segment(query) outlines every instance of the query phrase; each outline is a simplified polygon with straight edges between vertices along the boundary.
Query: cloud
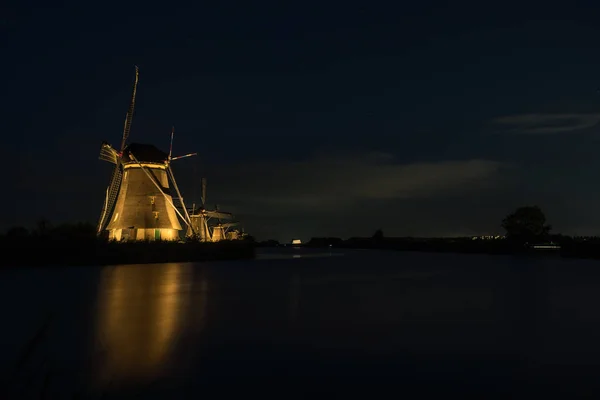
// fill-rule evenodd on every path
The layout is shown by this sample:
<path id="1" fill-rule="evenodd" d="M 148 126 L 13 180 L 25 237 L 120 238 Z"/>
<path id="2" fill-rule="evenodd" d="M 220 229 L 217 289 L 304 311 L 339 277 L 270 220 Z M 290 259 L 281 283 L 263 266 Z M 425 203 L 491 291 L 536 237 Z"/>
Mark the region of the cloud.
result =
<path id="1" fill-rule="evenodd" d="M 522 115 L 517 115 L 500 117 L 493 120 L 495 124 L 510 125 L 514 127 L 508 131 L 517 133 L 528 134 L 548 134 L 581 130 L 595 126 L 600 120 L 600 114 L 524 114 Z"/>
<path id="2" fill-rule="evenodd" d="M 409 163 L 402 163 L 386 152 L 341 153 L 335 154 L 320 152 L 303 159 L 258 160 L 253 162 L 240 160 L 208 165 L 204 170 L 208 177 L 208 193 L 209 205 L 219 203 L 221 209 L 233 212 L 242 222 L 245 229 L 260 239 L 273 238 L 285 241 L 298 236 L 305 240 L 313 236 L 341 236 L 370 235 L 375 229 L 382 228 L 389 235 L 418 235 L 484 233 L 489 231 L 480 226 L 497 226 L 503 212 L 489 211 L 499 200 L 495 197 L 505 189 L 504 179 L 511 166 L 497 161 L 480 159 Z M 481 215 L 490 212 L 494 215 L 491 223 Z"/>
<path id="3" fill-rule="evenodd" d="M 239 203 L 266 206 L 272 211 L 277 209 L 297 212 L 303 210 L 325 210 L 330 213 L 365 202 L 426 198 L 458 190 L 476 187 L 490 182 L 490 178 L 499 171 L 503 164 L 495 161 L 477 159 L 461 161 L 426 162 L 409 164 L 395 163 L 392 155 L 384 153 L 370 153 L 358 155 L 323 155 L 300 161 L 258 162 L 239 168 L 232 166 L 214 172 L 221 176 L 215 177 L 218 187 L 214 189 L 229 201 L 239 197 Z"/>

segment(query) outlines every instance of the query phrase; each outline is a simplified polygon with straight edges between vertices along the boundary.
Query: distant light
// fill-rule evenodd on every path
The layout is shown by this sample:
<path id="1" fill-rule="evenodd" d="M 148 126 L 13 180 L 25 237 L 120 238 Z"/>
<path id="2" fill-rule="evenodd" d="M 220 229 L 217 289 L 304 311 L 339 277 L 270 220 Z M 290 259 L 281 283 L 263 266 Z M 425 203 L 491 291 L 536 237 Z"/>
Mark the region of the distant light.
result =
<path id="1" fill-rule="evenodd" d="M 293 245 L 297 245 L 301 244 L 301 240 L 299 239 L 293 239 L 292 242 Z"/>

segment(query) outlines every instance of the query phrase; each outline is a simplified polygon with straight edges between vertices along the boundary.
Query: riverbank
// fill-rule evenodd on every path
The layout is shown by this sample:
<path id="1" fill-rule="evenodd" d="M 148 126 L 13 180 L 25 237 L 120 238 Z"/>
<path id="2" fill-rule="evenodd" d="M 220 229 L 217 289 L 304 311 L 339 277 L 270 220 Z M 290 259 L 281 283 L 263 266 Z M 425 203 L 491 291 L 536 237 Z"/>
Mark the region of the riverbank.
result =
<path id="1" fill-rule="evenodd" d="M 185 243 L 169 242 L 142 242 L 120 243 L 97 241 L 80 241 L 29 240 L 31 241 L 15 241 L 2 243 L 0 247 L 2 254 L 0 261 L 0 267 L 35 266 L 80 266 L 159 263 L 212 261 L 221 260 L 250 259 L 255 258 L 255 247 L 253 243 L 245 241 L 224 241 L 212 243 L 189 242 Z"/>
<path id="2" fill-rule="evenodd" d="M 384 238 L 380 239 L 368 238 L 352 238 L 345 240 L 334 238 L 314 238 L 304 246 L 314 248 L 368 249 L 402 251 L 431 252 L 459 253 L 534 256 L 558 256 L 572 258 L 579 258 L 600 259 L 600 240 L 578 240 L 568 237 L 563 237 L 558 240 L 540 245 L 536 243 L 521 243 L 503 239 L 494 239 L 450 238 Z"/>

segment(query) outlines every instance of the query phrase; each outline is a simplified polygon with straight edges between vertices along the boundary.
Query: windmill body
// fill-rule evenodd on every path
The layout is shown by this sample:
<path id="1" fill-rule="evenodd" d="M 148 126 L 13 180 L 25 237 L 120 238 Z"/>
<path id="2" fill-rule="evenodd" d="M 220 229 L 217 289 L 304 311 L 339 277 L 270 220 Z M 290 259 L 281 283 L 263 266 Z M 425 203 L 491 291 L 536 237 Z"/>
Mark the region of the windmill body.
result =
<path id="1" fill-rule="evenodd" d="M 191 225 L 188 229 L 187 236 L 192 237 L 192 228 L 196 235 L 196 239 L 202 242 L 207 242 L 212 241 L 212 236 L 208 224 L 209 219 L 204 209 L 200 209 L 198 210 L 194 210 L 190 216 L 191 218 Z"/>

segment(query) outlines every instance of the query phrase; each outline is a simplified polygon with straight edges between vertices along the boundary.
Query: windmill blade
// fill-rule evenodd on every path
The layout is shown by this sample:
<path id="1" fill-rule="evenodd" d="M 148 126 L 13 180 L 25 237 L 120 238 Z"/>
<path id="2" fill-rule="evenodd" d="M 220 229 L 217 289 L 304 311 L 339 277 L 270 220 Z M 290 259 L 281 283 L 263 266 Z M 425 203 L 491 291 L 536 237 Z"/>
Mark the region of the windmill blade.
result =
<path id="1" fill-rule="evenodd" d="M 120 152 L 122 153 L 125 147 L 127 139 L 128 139 L 130 131 L 133 116 L 135 105 L 136 94 L 139 76 L 139 68 L 135 65 L 135 79 L 133 87 L 132 95 L 128 111 L 125 121 L 122 139 Z"/>
<path id="2" fill-rule="evenodd" d="M 234 217 L 231 213 L 216 211 L 206 211 L 206 215 L 211 218 L 214 218 L 228 220 L 232 220 Z"/>
<path id="3" fill-rule="evenodd" d="M 207 180 L 206 178 L 202 178 L 201 183 L 202 181 L 202 189 L 201 200 L 202 206 L 204 209 L 206 198 L 206 192 L 207 184 Z"/>
<path id="4" fill-rule="evenodd" d="M 227 228 L 231 227 L 236 226 L 240 223 L 238 222 L 231 222 L 227 223 L 224 223 L 219 225 L 223 228 Z"/>
<path id="5" fill-rule="evenodd" d="M 192 232 L 193 235 L 197 234 L 196 233 L 191 223 L 191 219 L 188 212 L 187 207 L 186 207 L 182 196 L 177 184 L 172 170 L 169 164 L 167 167 L 167 171 L 168 175 L 172 182 L 178 196 L 179 200 L 184 212 L 184 214 L 187 220 L 186 222 Z"/>
<path id="6" fill-rule="evenodd" d="M 171 162 L 172 161 L 179 159 L 180 159 L 197 155 L 197 153 L 190 153 L 185 155 L 184 155 L 170 158 Z"/>
<path id="7" fill-rule="evenodd" d="M 97 234 L 101 235 L 108 225 L 114 211 L 118 194 L 120 190 L 123 176 L 123 168 L 119 158 L 116 164 L 111 180 L 106 192 L 106 196 L 101 215 L 97 228 Z"/>
<path id="8" fill-rule="evenodd" d="M 118 152 L 111 146 L 107 143 L 105 141 L 102 145 L 99 156 L 99 159 L 105 161 L 115 164 L 117 164 L 119 159 Z"/>
<path id="9" fill-rule="evenodd" d="M 172 153 L 173 142 L 174 134 L 174 127 L 173 125 L 172 129 L 170 141 L 170 146 L 169 151 L 168 160 L 171 161 Z"/>
<path id="10" fill-rule="evenodd" d="M 167 159 L 169 163 L 175 160 L 193 156 L 197 155 L 197 153 L 190 153 L 185 155 L 174 157 L 172 157 L 173 140 L 174 136 L 174 127 L 172 127 L 171 135 L 169 152 L 168 157 Z"/>

